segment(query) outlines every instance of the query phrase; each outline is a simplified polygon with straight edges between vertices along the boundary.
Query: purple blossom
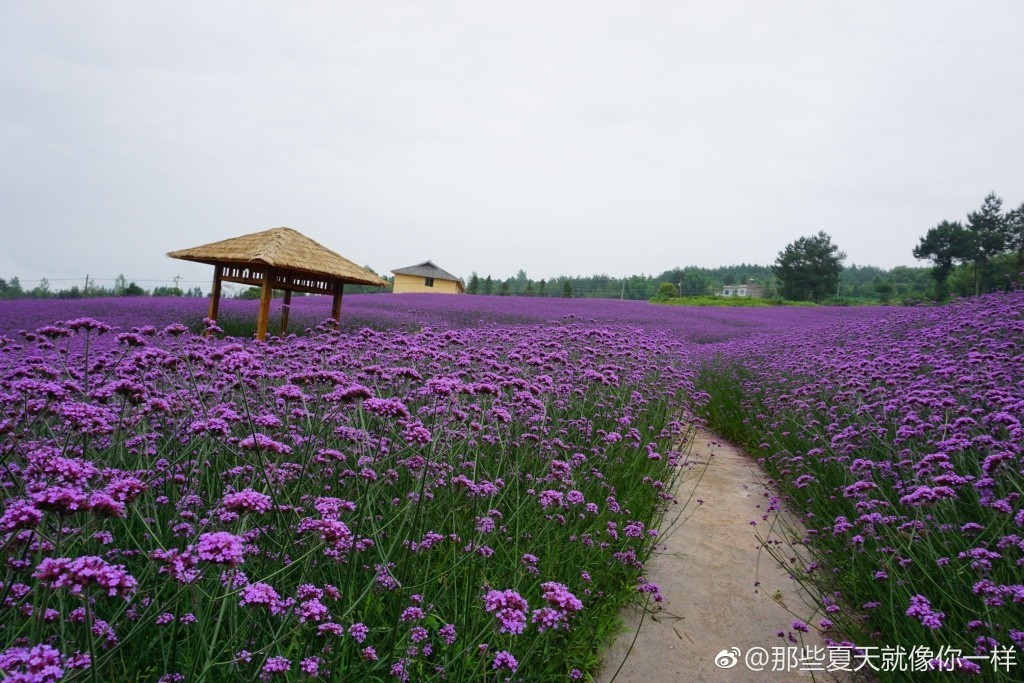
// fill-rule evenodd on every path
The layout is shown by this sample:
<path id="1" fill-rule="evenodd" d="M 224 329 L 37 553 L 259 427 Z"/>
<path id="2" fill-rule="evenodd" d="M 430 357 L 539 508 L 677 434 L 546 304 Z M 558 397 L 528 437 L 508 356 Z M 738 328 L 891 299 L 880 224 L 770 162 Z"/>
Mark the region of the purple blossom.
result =
<path id="1" fill-rule="evenodd" d="M 518 592 L 508 589 L 502 591 L 494 590 L 488 591 L 484 597 L 486 611 L 494 614 L 499 624 L 499 633 L 522 634 L 527 622 L 528 605 Z"/>
<path id="2" fill-rule="evenodd" d="M 515 671 L 518 667 L 518 663 L 514 656 L 508 651 L 503 650 L 496 653 L 491 667 L 496 670 L 502 670 Z"/>
<path id="3" fill-rule="evenodd" d="M 83 556 L 75 558 L 46 558 L 38 566 L 33 574 L 34 577 L 44 582 L 52 589 L 68 588 L 72 594 L 79 594 L 93 585 L 97 586 L 109 596 L 120 596 L 126 599 L 133 594 L 137 586 L 137 581 L 125 569 L 124 565 L 111 565 L 98 556 Z"/>
<path id="4" fill-rule="evenodd" d="M 945 614 L 932 609 L 930 602 L 925 596 L 919 595 L 911 596 L 910 606 L 906 611 L 907 616 L 918 618 L 922 625 L 934 630 L 940 628 Z"/>
<path id="5" fill-rule="evenodd" d="M 233 567 L 243 562 L 244 546 L 244 540 L 238 536 L 225 532 L 213 532 L 200 535 L 196 548 L 196 557 L 201 560 L 217 564 L 222 564 Z"/>

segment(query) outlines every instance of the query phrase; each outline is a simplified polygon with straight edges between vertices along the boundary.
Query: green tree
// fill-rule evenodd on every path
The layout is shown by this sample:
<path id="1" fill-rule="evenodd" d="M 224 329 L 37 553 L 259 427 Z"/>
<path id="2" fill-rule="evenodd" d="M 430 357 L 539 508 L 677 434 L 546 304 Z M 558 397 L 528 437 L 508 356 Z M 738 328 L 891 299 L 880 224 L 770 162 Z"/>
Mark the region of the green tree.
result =
<path id="1" fill-rule="evenodd" d="M 545 297 L 546 279 L 541 279 L 538 284 L 538 295 L 541 297 Z"/>
<path id="2" fill-rule="evenodd" d="M 125 287 L 121 294 L 123 296 L 145 296 L 147 292 L 133 281 Z"/>
<path id="3" fill-rule="evenodd" d="M 991 191 L 985 198 L 982 205 L 978 211 L 969 213 L 966 227 L 970 235 L 971 256 L 974 263 L 975 287 L 975 295 L 982 291 L 982 281 L 985 276 L 985 268 L 992 257 L 1006 251 L 1008 244 L 1008 235 L 1006 223 L 1001 211 L 1003 201 Z"/>
<path id="4" fill-rule="evenodd" d="M 913 250 L 914 257 L 918 259 L 929 259 L 933 262 L 932 275 L 936 283 L 936 301 L 944 301 L 948 296 L 947 282 L 956 263 L 970 260 L 972 253 L 971 236 L 959 222 L 942 221 L 923 236 Z"/>
<path id="5" fill-rule="evenodd" d="M 829 235 L 821 230 L 815 235 L 810 237 L 802 237 L 786 246 L 784 250 L 780 252 L 772 269 L 780 283 L 780 292 L 784 298 L 795 300 L 807 300 L 819 302 L 836 292 L 842 270 L 842 262 L 847 256 L 833 244 Z"/>
<path id="6" fill-rule="evenodd" d="M 515 276 L 513 293 L 522 293 L 529 279 L 524 269 L 520 269 Z"/>
<path id="7" fill-rule="evenodd" d="M 874 289 L 881 303 L 886 304 L 890 302 L 895 291 L 895 285 L 889 280 L 880 278 L 876 278 L 874 282 Z"/>
<path id="8" fill-rule="evenodd" d="M 483 283 L 483 294 L 488 295 L 493 294 L 494 286 L 494 282 L 489 274 L 485 279 Z"/>
<path id="9" fill-rule="evenodd" d="M 261 288 L 252 286 L 238 292 L 235 298 L 246 300 L 257 300 L 261 298 Z"/>
<path id="10" fill-rule="evenodd" d="M 1019 207 L 1006 213 L 1005 220 L 1007 240 L 1007 245 L 1015 254 L 1015 278 L 1021 277 L 1020 273 L 1024 267 L 1024 201 Z"/>
<path id="11" fill-rule="evenodd" d="M 566 279 L 563 285 L 562 296 L 565 298 L 572 298 L 573 294 L 573 289 L 570 280 Z"/>
<path id="12" fill-rule="evenodd" d="M 533 296 L 534 292 L 534 286 L 532 281 L 528 281 L 523 291 L 524 295 L 529 296 Z"/>
<path id="13" fill-rule="evenodd" d="M 466 289 L 467 293 L 472 294 L 478 294 L 480 287 L 480 280 L 478 274 L 474 271 L 471 275 L 469 283 Z"/>
<path id="14" fill-rule="evenodd" d="M 509 295 L 511 283 L 509 279 L 501 282 L 499 289 L 499 295 L 504 296 Z"/>
<path id="15" fill-rule="evenodd" d="M 660 285 L 656 297 L 660 299 L 668 299 L 678 296 L 678 291 L 675 285 L 665 282 Z"/>
<path id="16" fill-rule="evenodd" d="M 35 298 L 49 298 L 51 294 L 51 288 L 48 279 L 44 277 L 40 280 L 38 285 L 31 291 L 31 296 Z"/>

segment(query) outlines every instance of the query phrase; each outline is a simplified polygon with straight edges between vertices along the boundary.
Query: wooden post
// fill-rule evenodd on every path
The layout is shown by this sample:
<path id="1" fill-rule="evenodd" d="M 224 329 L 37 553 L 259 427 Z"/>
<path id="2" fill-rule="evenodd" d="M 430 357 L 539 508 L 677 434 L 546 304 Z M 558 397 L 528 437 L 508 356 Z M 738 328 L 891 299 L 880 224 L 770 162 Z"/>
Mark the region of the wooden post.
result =
<path id="1" fill-rule="evenodd" d="M 264 340 L 266 336 L 268 327 L 271 299 L 272 299 L 271 272 L 268 267 L 264 274 L 264 278 L 262 286 L 260 304 L 257 322 L 256 338 L 260 340 Z"/>
<path id="2" fill-rule="evenodd" d="M 340 324 L 340 319 L 343 295 L 344 282 L 338 281 L 335 284 L 332 306 L 331 318 Z"/>
<path id="3" fill-rule="evenodd" d="M 223 271 L 223 266 L 217 265 L 215 268 L 210 301 L 208 318 L 214 321 L 217 319 L 219 307 L 219 301 L 221 294 L 221 287 Z"/>
<path id="4" fill-rule="evenodd" d="M 279 335 L 283 337 L 286 334 L 289 317 L 292 293 L 292 290 L 285 290 L 284 295 Z"/>

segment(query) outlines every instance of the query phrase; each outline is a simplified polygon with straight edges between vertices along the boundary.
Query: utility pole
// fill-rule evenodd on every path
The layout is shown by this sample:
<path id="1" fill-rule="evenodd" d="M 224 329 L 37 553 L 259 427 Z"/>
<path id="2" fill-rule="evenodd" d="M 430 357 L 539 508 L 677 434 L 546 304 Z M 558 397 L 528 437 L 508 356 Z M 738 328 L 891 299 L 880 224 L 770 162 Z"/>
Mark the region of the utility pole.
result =
<path id="1" fill-rule="evenodd" d="M 679 298 L 683 296 L 683 281 L 680 281 L 678 291 Z"/>
<path id="2" fill-rule="evenodd" d="M 177 275 L 172 278 L 174 282 L 176 290 L 178 287 L 178 283 L 182 276 L 178 275 Z"/>
<path id="3" fill-rule="evenodd" d="M 622 289 L 620 297 L 620 300 L 624 300 L 625 286 L 625 279 L 623 279 L 622 284 Z"/>
<path id="4" fill-rule="evenodd" d="M 89 280 L 89 274 L 87 274 L 85 278 L 85 284 L 83 292 L 83 296 L 88 296 Z"/>

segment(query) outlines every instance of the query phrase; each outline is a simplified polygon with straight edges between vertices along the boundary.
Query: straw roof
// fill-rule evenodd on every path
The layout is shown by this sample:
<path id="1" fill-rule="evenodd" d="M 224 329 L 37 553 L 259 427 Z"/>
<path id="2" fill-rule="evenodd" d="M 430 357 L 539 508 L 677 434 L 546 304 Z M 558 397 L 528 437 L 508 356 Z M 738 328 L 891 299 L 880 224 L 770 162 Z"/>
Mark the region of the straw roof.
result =
<path id="1" fill-rule="evenodd" d="M 440 268 L 430 260 L 413 266 L 391 270 L 392 273 L 397 275 L 401 274 L 429 278 L 448 280 L 459 282 L 463 282 L 462 279 Z"/>
<path id="2" fill-rule="evenodd" d="M 331 278 L 349 283 L 389 287 L 388 282 L 291 228 L 279 227 L 186 249 L 169 252 L 168 257 L 210 264 L 252 265 L 256 264 L 289 271 Z"/>

